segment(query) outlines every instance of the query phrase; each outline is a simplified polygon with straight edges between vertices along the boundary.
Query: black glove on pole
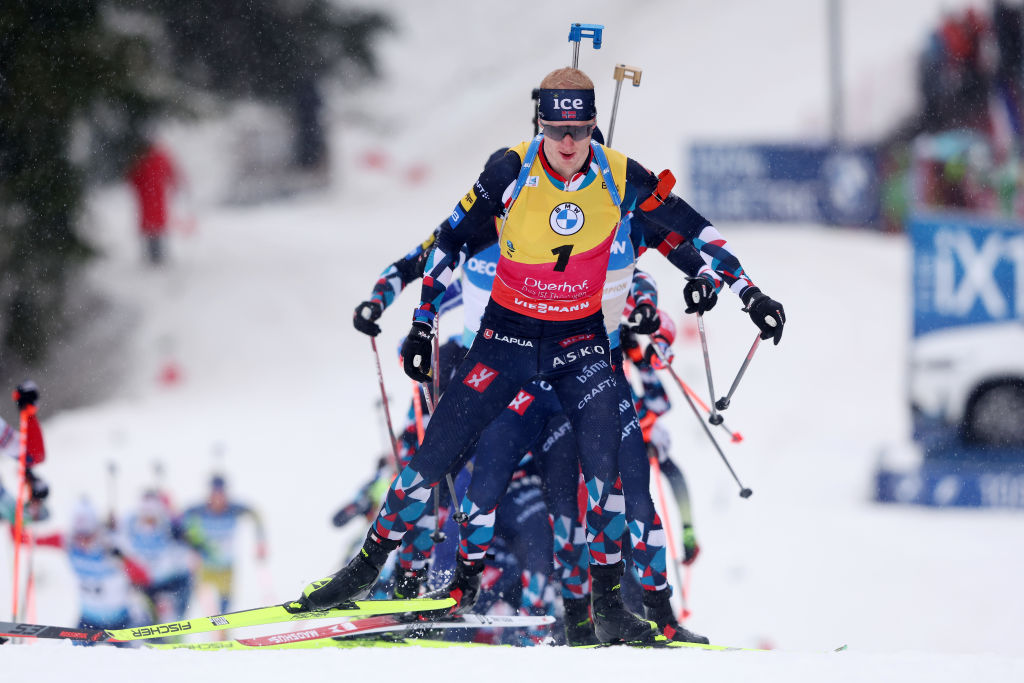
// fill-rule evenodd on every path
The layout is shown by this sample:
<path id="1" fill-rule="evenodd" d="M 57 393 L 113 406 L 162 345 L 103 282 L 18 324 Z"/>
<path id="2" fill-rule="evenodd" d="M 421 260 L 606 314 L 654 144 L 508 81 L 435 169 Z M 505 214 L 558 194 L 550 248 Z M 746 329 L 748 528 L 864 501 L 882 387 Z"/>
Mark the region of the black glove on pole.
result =
<path id="1" fill-rule="evenodd" d="M 431 326 L 425 322 L 415 321 L 412 325 L 409 333 L 402 345 L 401 353 L 403 360 L 404 371 L 410 378 L 417 382 L 426 383 L 431 381 L 432 335 Z"/>
<path id="2" fill-rule="evenodd" d="M 353 324 L 356 329 L 361 332 L 372 337 L 377 336 L 381 330 L 375 321 L 379 319 L 383 310 L 381 304 L 375 301 L 364 301 L 357 306 L 354 312 L 353 319 Z"/>
<path id="3" fill-rule="evenodd" d="M 786 318 L 782 304 L 763 294 L 758 287 L 750 287 L 740 296 L 745 306 L 743 310 L 748 313 L 753 321 L 760 331 L 760 338 L 766 340 L 771 338 L 776 346 L 780 342 Z"/>
<path id="4" fill-rule="evenodd" d="M 684 288 L 684 299 L 687 305 L 683 312 L 688 314 L 695 313 L 701 315 L 709 311 L 717 304 L 718 296 L 710 279 L 700 276 L 693 278 L 689 278 Z"/>
<path id="5" fill-rule="evenodd" d="M 30 499 L 38 501 L 44 501 L 48 496 L 49 492 L 49 488 L 47 483 L 35 475 L 31 468 L 26 468 L 25 473 L 25 478 L 29 487 Z"/>
<path id="6" fill-rule="evenodd" d="M 639 341 L 637 338 L 635 329 L 626 325 L 620 325 L 619 337 L 622 350 L 627 353 L 633 349 L 639 348 Z"/>
<path id="7" fill-rule="evenodd" d="M 629 316 L 628 321 L 635 332 L 639 334 L 652 334 L 658 331 L 662 325 L 656 308 L 650 303 L 645 302 L 636 305 L 634 309 Z"/>

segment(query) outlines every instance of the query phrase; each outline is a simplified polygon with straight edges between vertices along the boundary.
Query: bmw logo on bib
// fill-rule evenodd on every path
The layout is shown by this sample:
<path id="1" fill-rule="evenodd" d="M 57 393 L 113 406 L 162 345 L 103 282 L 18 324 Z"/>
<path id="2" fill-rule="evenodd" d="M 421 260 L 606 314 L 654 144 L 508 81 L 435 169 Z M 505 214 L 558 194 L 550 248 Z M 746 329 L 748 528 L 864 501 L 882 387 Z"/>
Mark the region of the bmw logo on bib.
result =
<path id="1" fill-rule="evenodd" d="M 578 206 L 572 203 L 564 203 L 559 205 L 550 213 L 550 226 L 554 232 L 560 235 L 566 236 L 575 234 L 581 230 L 584 224 L 584 215 L 582 209 Z"/>

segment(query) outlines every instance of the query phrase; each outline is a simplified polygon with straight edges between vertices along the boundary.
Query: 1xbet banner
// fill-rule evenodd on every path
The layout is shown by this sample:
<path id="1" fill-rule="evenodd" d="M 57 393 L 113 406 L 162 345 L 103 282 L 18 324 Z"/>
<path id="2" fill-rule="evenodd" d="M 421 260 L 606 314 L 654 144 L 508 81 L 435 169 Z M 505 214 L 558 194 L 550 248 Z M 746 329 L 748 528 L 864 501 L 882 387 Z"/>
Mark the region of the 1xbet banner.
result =
<path id="1" fill-rule="evenodd" d="M 941 329 L 985 323 L 1017 321 L 1024 323 L 1024 225 L 999 223 L 959 216 L 930 215 L 912 217 L 907 226 L 913 249 L 913 324 L 915 337 Z"/>

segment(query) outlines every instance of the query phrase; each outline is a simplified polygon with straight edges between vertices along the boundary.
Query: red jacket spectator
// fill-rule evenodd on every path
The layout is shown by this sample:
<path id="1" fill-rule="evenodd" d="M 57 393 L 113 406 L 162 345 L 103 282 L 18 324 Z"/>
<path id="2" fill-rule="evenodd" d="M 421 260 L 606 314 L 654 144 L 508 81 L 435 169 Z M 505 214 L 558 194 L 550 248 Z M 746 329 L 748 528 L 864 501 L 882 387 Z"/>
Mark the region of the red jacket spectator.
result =
<path id="1" fill-rule="evenodd" d="M 971 57 L 972 49 L 971 41 L 965 23 L 961 22 L 955 14 L 950 14 L 945 17 L 940 30 L 948 52 L 953 60 L 961 63 L 965 62 Z"/>
<path id="2" fill-rule="evenodd" d="M 140 218 L 140 229 L 144 235 L 160 235 L 166 230 L 168 215 L 169 192 L 178 185 L 178 175 L 169 153 L 159 145 L 151 145 L 133 165 L 127 175 L 127 179 L 134 187 L 139 204 Z"/>

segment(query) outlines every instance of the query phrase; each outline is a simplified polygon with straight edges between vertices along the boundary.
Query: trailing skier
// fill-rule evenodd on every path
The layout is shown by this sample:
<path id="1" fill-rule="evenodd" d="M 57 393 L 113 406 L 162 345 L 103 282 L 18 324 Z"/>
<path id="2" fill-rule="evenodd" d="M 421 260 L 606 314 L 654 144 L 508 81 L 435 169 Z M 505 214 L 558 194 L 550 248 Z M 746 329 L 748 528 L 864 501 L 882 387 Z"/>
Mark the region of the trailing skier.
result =
<path id="1" fill-rule="evenodd" d="M 211 477 L 208 499 L 203 503 L 189 508 L 183 513 L 182 522 L 185 537 L 192 546 L 198 550 L 202 561 L 199 574 L 199 583 L 212 586 L 217 593 L 220 612 L 227 612 L 230 603 L 234 578 L 235 552 L 235 540 L 239 521 L 243 518 L 249 518 L 254 525 L 256 538 L 255 554 L 257 561 L 264 562 L 266 558 L 266 544 L 264 527 L 259 513 L 251 507 L 229 499 L 227 495 L 227 484 L 222 474 Z"/>

